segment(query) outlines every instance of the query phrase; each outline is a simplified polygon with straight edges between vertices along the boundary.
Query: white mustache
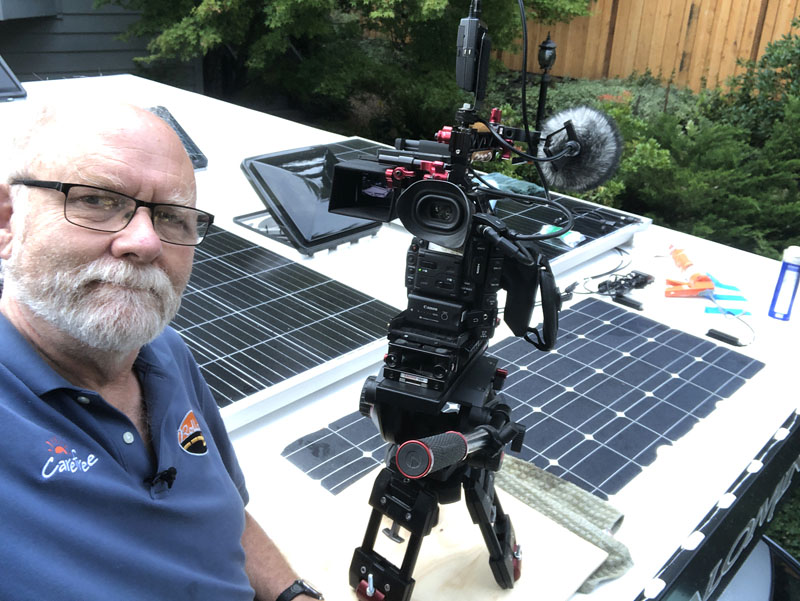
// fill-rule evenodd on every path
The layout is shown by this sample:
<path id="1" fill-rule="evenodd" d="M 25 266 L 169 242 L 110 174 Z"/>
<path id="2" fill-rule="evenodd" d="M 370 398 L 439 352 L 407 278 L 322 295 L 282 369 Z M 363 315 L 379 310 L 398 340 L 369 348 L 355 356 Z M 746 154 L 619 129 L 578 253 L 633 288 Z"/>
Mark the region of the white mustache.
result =
<path id="1" fill-rule="evenodd" d="M 106 255 L 87 263 L 75 264 L 79 258 L 73 257 L 42 258 L 42 266 L 9 263 L 8 280 L 9 290 L 15 289 L 18 299 L 37 315 L 81 343 L 91 348 L 116 352 L 129 352 L 153 340 L 176 314 L 180 305 L 181 294 L 187 282 L 182 278 L 174 283 L 165 270 L 150 264 L 141 265 Z M 114 289 L 105 287 L 103 283 L 113 285 Z"/>
<path id="2" fill-rule="evenodd" d="M 172 289 L 172 283 L 164 271 L 152 265 L 138 266 L 122 261 L 105 259 L 103 258 L 73 269 L 66 273 L 59 273 L 58 277 L 73 290 L 78 290 L 95 282 L 107 283 L 118 286 L 151 292 L 159 296 L 170 293 Z"/>

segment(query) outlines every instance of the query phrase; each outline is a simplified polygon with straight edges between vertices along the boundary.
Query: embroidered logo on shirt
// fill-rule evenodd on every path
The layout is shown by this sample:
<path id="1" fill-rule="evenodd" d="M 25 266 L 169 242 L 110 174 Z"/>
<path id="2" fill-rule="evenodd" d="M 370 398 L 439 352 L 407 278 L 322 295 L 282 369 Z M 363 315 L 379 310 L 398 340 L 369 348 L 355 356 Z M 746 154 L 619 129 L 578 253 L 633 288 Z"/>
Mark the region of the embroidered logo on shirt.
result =
<path id="1" fill-rule="evenodd" d="M 57 474 L 78 475 L 87 472 L 98 462 L 98 458 L 94 454 L 89 454 L 85 459 L 80 457 L 75 449 L 68 450 L 68 444 L 54 437 L 46 441 L 48 447 L 48 451 L 55 456 L 48 457 L 43 466 L 41 472 L 42 478 L 49 479 Z"/>
<path id="2" fill-rule="evenodd" d="M 207 453 L 207 447 L 205 439 L 194 413 L 190 410 L 183 419 L 177 433 L 179 443 L 182 449 L 191 454 L 201 455 Z"/>

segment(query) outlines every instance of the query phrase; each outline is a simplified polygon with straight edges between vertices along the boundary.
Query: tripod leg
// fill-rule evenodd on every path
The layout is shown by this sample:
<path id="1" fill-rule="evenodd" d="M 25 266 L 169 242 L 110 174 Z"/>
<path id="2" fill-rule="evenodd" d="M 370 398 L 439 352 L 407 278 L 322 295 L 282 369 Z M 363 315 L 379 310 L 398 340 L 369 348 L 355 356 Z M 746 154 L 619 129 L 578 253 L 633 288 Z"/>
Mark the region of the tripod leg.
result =
<path id="1" fill-rule="evenodd" d="M 489 563 L 496 581 L 500 587 L 506 589 L 513 588 L 515 582 L 520 576 L 520 565 L 519 546 L 516 542 L 514 530 L 509 517 L 503 510 L 494 488 L 494 472 L 483 470 L 473 470 L 464 482 L 465 500 L 473 522 L 478 524 L 490 555 Z"/>
<path id="2" fill-rule="evenodd" d="M 424 538 L 438 520 L 438 498 L 417 481 L 408 481 L 389 469 L 384 469 L 377 477 L 370 498 L 370 504 L 373 508 L 362 546 L 355 550 L 349 572 L 349 581 L 360 601 L 410 601 L 415 582 L 411 576 Z M 400 569 L 373 550 L 383 516 L 388 517 L 411 532 L 402 564 Z"/>

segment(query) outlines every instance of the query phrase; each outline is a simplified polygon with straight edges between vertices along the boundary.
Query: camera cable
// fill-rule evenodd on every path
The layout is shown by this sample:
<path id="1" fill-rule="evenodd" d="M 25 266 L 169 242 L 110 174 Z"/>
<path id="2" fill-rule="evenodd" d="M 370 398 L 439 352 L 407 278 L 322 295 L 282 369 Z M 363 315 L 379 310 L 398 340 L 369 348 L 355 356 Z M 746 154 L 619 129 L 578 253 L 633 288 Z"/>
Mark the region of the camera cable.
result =
<path id="1" fill-rule="evenodd" d="M 499 145 L 507 150 L 516 154 L 522 158 L 535 164 L 552 162 L 566 157 L 578 155 L 580 151 L 580 143 L 571 141 L 560 151 L 551 156 L 543 157 L 538 157 L 527 153 L 517 148 L 506 140 L 494 130 L 491 123 L 480 117 L 476 117 L 476 121 L 484 125 Z"/>
<path id="2" fill-rule="evenodd" d="M 532 241 L 549 239 L 558 237 L 570 231 L 574 225 L 574 217 L 571 211 L 565 206 L 550 198 L 548 193 L 547 198 L 535 197 L 516 193 L 500 189 L 492 185 L 471 169 L 471 176 L 481 182 L 484 186 L 475 186 L 479 190 L 483 190 L 528 206 L 539 204 L 549 205 L 556 209 L 564 215 L 566 222 L 560 229 L 549 233 L 541 234 L 522 234 L 509 230 L 509 237 L 515 240 L 526 241 Z"/>
<path id="3" fill-rule="evenodd" d="M 599 289 L 595 290 L 590 289 L 588 285 L 591 281 L 616 274 L 617 274 L 632 264 L 632 259 L 627 251 L 620 247 L 615 247 L 613 250 L 617 252 L 619 256 L 619 263 L 613 268 L 604 272 L 584 278 L 582 284 L 584 291 L 575 291 L 574 294 L 588 295 L 589 294 L 603 294 Z"/>

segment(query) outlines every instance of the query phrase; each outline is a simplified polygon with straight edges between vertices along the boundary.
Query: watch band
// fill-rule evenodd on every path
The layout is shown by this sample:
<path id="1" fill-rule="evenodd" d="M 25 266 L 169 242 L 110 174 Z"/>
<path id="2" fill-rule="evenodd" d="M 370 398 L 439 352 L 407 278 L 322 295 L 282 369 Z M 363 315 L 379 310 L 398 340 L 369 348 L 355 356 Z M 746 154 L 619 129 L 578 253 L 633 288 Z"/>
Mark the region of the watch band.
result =
<path id="1" fill-rule="evenodd" d="M 324 600 L 322 594 L 302 579 L 298 579 L 277 597 L 276 601 L 289 601 L 302 594 L 304 594 L 319 600 Z"/>

